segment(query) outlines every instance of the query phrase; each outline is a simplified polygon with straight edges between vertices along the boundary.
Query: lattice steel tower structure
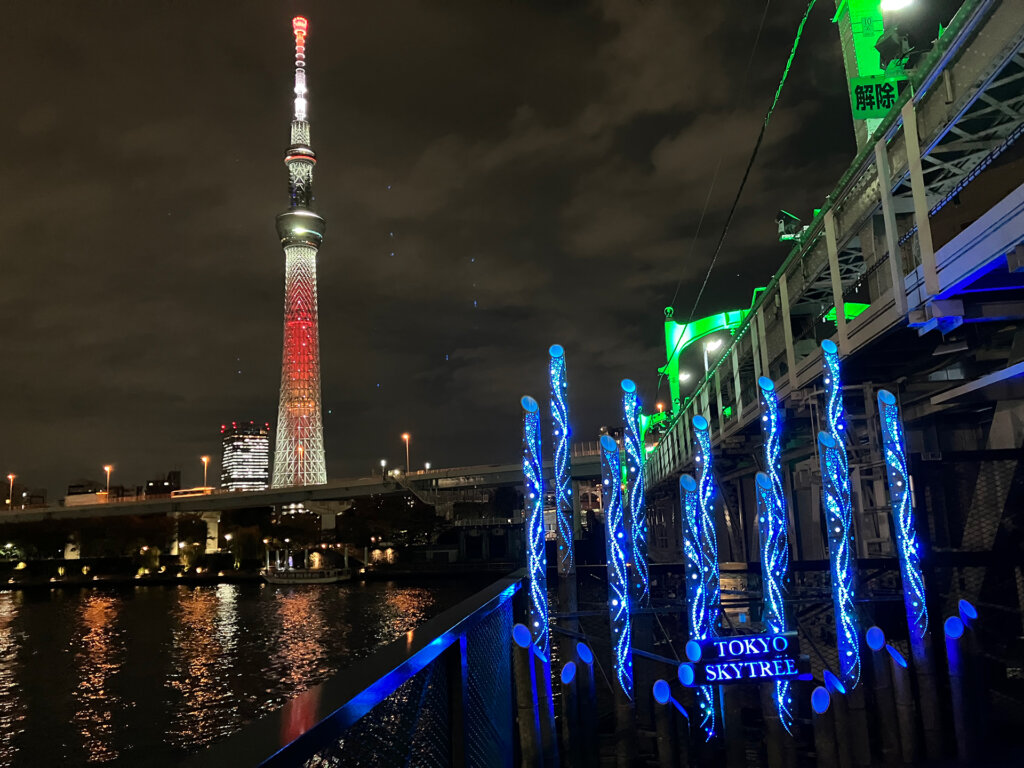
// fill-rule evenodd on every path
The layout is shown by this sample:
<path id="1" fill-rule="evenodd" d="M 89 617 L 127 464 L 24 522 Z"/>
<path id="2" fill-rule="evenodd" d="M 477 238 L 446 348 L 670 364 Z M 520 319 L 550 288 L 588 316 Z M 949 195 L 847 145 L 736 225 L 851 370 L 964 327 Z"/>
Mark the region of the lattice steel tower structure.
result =
<path id="1" fill-rule="evenodd" d="M 323 438 L 316 277 L 316 260 L 325 230 L 325 220 L 311 210 L 313 199 L 313 171 L 317 159 L 310 145 L 310 132 L 307 117 L 305 51 L 308 22 L 304 17 L 295 17 L 292 21 L 295 44 L 294 114 L 291 124 L 291 141 L 284 160 L 289 172 L 290 199 L 289 210 L 277 216 L 276 227 L 286 257 L 283 361 L 272 486 L 277 487 L 326 483 L 327 479 Z"/>

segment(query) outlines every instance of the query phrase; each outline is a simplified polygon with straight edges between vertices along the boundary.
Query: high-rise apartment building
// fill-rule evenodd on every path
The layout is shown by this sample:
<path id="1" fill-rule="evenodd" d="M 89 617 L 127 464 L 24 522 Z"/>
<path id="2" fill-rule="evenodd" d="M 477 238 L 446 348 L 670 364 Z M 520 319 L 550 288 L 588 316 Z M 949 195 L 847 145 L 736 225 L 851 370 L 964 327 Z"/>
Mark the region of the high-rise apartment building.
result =
<path id="1" fill-rule="evenodd" d="M 270 479 L 269 464 L 270 449 L 269 424 L 261 425 L 252 422 L 240 424 L 233 422 L 229 425 L 222 425 L 221 429 L 223 450 L 221 468 L 221 488 L 232 491 L 254 491 L 268 488 Z"/>

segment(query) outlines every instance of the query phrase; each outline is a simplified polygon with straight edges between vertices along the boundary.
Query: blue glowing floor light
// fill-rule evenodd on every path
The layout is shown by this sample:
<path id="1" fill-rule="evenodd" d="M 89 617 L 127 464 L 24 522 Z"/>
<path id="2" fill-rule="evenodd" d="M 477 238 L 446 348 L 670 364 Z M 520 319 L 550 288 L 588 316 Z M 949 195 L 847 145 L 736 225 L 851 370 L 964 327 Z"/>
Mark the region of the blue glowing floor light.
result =
<path id="1" fill-rule="evenodd" d="M 647 609 L 650 605 L 649 573 L 648 564 L 648 530 L 645 506 L 643 469 L 644 447 L 641 433 L 639 401 L 635 383 L 628 378 L 621 381 L 623 394 L 624 428 L 624 442 L 626 465 L 626 496 L 624 504 L 626 509 L 627 529 L 630 533 L 633 563 L 631 601 L 633 609 Z"/>
<path id="2" fill-rule="evenodd" d="M 788 569 L 788 546 L 786 501 L 782 479 L 781 454 L 782 421 L 774 385 L 771 379 L 761 376 L 758 382 L 762 432 L 764 448 L 765 473 L 758 473 L 755 479 L 762 564 L 764 626 L 769 631 L 777 634 L 787 630 L 784 600 L 784 585 Z M 781 723 L 788 733 L 792 733 L 792 694 L 790 681 L 782 680 L 774 683 L 774 697 Z"/>
<path id="3" fill-rule="evenodd" d="M 613 655 L 614 673 L 620 690 L 629 700 L 633 700 L 633 675 L 631 645 L 630 610 L 630 589 L 627 563 L 630 558 L 630 540 L 623 509 L 621 470 L 618 444 L 607 434 L 600 439 L 602 476 L 602 505 L 605 517 L 607 563 L 609 591 L 609 610 Z"/>
<path id="4" fill-rule="evenodd" d="M 529 584 L 529 627 L 536 647 L 546 659 L 550 659 L 550 647 L 546 579 L 545 535 L 543 511 L 543 491 L 539 409 L 537 402 L 528 395 L 520 399 L 523 411 L 523 467 L 526 511 L 527 565 Z"/>
<path id="5" fill-rule="evenodd" d="M 557 565 L 559 576 L 569 576 L 575 574 L 574 545 L 574 515 L 570 466 L 570 445 L 571 433 L 568 416 L 566 363 L 564 349 L 558 344 L 550 346 L 549 355 L 550 402 L 553 427 L 554 469 L 558 561 Z"/>
<path id="6" fill-rule="evenodd" d="M 828 432 L 822 431 L 817 435 L 822 479 L 822 497 L 828 533 L 833 600 L 837 635 L 837 646 L 841 679 L 847 689 L 852 690 L 859 682 L 861 661 L 859 624 L 854 603 L 855 581 L 855 565 L 852 553 L 853 539 L 850 488 L 846 462 L 836 440 Z"/>
<path id="7" fill-rule="evenodd" d="M 684 551 L 688 633 L 690 640 L 701 640 L 713 635 L 714 621 L 713 616 L 717 616 L 718 604 L 708 604 L 709 563 L 705 562 L 701 546 L 700 502 L 697 482 L 691 475 L 685 474 L 680 477 L 681 533 Z M 709 686 L 698 686 L 697 693 L 700 720 L 699 725 L 706 741 L 714 737 L 716 730 L 716 722 L 713 687 Z M 717 578 L 717 562 L 714 569 Z"/>
<path id="8" fill-rule="evenodd" d="M 928 616 L 925 597 L 925 587 L 920 562 L 920 549 L 915 530 L 913 505 L 906 459 L 906 447 L 903 428 L 895 396 L 887 390 L 880 390 L 877 396 L 882 430 L 892 516 L 895 528 L 905 604 L 911 643 L 915 645 L 921 642 L 928 629 Z"/>

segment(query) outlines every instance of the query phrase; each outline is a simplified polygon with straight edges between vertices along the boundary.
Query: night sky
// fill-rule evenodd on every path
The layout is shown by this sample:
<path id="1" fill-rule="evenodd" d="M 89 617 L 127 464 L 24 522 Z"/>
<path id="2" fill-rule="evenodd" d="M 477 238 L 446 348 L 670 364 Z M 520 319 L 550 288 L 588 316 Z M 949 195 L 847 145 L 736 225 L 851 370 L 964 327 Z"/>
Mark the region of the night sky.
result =
<path id="1" fill-rule="evenodd" d="M 411 431 L 413 467 L 516 461 L 520 449 L 519 396 L 530 393 L 546 404 L 547 347 L 556 341 L 566 347 L 575 436 L 594 440 L 600 425 L 619 422 L 619 379 L 634 378 L 646 403 L 653 403 L 663 348 L 663 312 L 681 278 L 676 315 L 688 316 L 806 3 L 773 2 L 744 80 L 764 5 L 756 2 L 465 0 L 342 2 L 33 2 L 6 8 L 0 29 L 4 106 L 0 120 L 0 234 L 2 238 L 0 470 L 59 499 L 70 480 L 103 477 L 102 464 L 115 464 L 113 482 L 134 485 L 180 467 L 187 486 L 201 483 L 200 454 L 212 454 L 211 479 L 219 476 L 219 426 L 226 421 L 276 421 L 281 361 L 284 257 L 274 232 L 274 216 L 288 206 L 284 160 L 291 114 L 292 15 L 310 18 L 308 62 L 312 143 L 317 152 L 316 208 L 329 224 L 318 266 L 325 439 L 330 478 L 370 474 L 382 458 L 404 464 L 402 431 Z M 768 281 L 787 251 L 777 240 L 774 215 L 781 207 L 806 215 L 829 192 L 855 151 L 833 5 L 821 1 L 815 11 L 698 315 L 748 306 L 753 288 Z M 694 244 L 694 232 L 720 162 L 704 225 Z"/>

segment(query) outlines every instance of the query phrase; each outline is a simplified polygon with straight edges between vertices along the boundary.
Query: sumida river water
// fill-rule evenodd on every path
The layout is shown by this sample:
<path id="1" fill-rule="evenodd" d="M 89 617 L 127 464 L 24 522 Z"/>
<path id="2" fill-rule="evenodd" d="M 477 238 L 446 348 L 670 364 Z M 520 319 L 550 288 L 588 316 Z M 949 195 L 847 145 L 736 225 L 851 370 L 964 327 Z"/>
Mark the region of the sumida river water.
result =
<path id="1" fill-rule="evenodd" d="M 184 757 L 284 703 L 292 695 L 318 683 L 487 585 L 487 579 L 432 582 L 422 587 L 386 582 L 293 587 L 249 584 L 0 592 L 0 766 L 174 766 Z"/>

